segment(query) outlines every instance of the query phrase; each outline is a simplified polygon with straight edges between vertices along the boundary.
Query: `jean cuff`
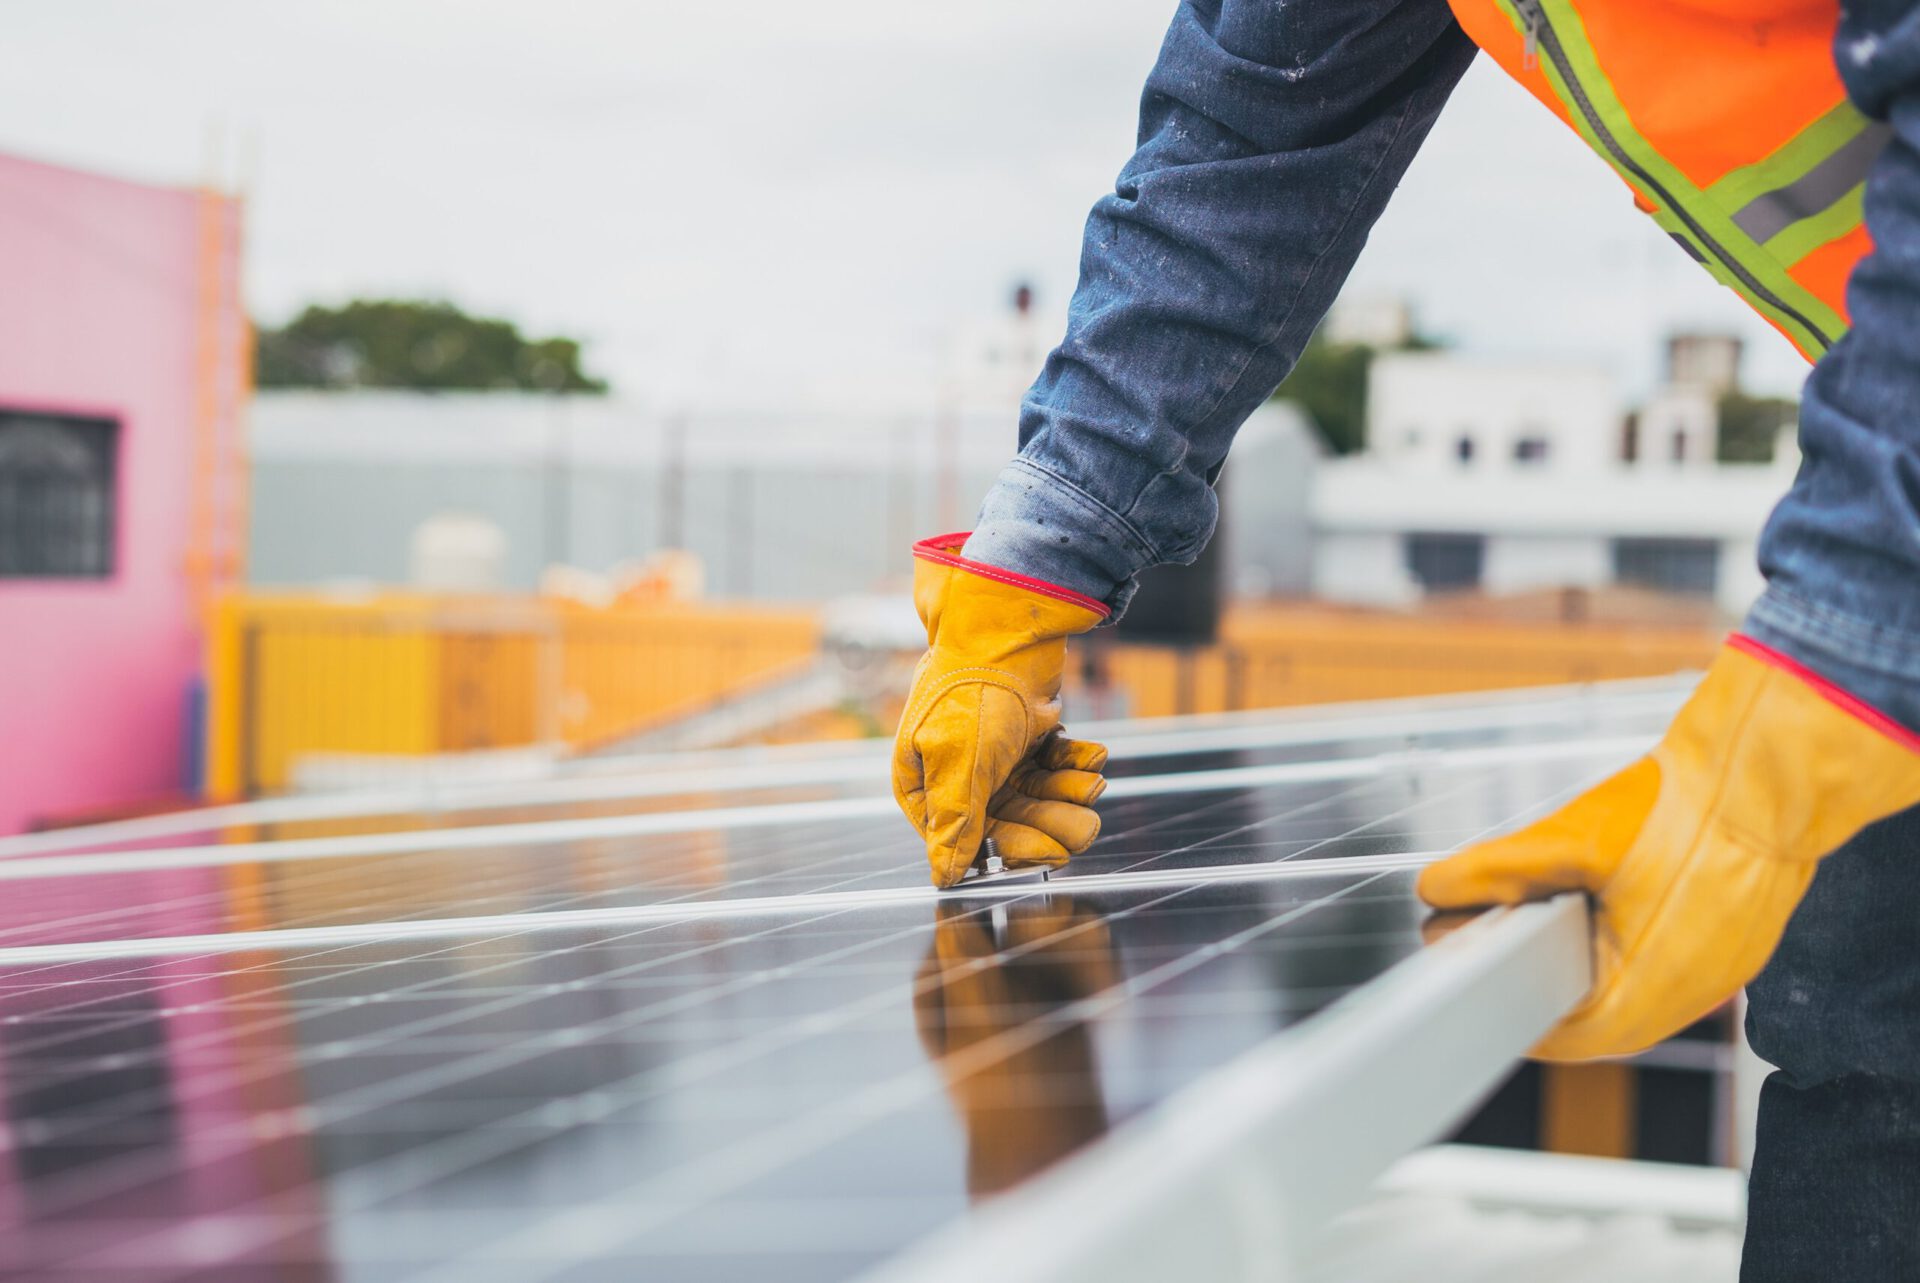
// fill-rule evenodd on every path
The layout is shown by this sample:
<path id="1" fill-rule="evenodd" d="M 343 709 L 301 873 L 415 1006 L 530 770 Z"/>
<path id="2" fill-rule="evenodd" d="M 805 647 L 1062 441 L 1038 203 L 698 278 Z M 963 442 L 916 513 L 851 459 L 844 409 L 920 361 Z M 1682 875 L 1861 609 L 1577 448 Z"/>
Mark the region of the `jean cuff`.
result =
<path id="1" fill-rule="evenodd" d="M 1123 518 L 1085 491 L 1025 458 L 1017 458 L 1006 466 L 986 498 L 963 556 L 1052 583 L 1100 600 L 1111 608 L 1108 624 L 1121 617 L 1137 586 L 1135 575 L 1158 560 L 1146 543 Z"/>
<path id="2" fill-rule="evenodd" d="M 1751 609 L 1739 631 L 1790 658 L 1912 731 L 1920 732 L 1920 636 L 1891 629 L 1827 605 L 1814 602 L 1777 586 L 1770 586 Z"/>

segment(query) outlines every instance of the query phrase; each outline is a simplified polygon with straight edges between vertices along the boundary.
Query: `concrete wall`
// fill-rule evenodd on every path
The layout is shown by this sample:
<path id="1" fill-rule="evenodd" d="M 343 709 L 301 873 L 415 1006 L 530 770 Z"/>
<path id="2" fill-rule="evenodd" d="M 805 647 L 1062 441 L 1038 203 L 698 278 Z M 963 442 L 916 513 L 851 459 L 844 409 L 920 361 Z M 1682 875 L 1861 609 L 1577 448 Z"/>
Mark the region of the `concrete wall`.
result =
<path id="1" fill-rule="evenodd" d="M 0 155 L 0 408 L 93 414 L 119 421 L 117 549 L 113 576 L 97 580 L 0 580 L 0 833 L 16 831 L 34 818 L 176 792 L 183 777 L 183 709 L 199 656 L 184 572 L 188 550 L 199 245 L 199 197 L 188 191 L 153 188 Z"/>
<path id="2" fill-rule="evenodd" d="M 542 469 L 471 463 L 374 467 L 350 460 L 287 461 L 263 458 L 256 460 L 251 575 L 256 584 L 284 586 L 356 579 L 392 584 L 408 582 L 408 545 L 416 525 L 439 513 L 475 514 L 495 521 L 508 536 L 504 588 L 531 589 L 547 564 L 566 563 L 600 571 L 668 548 L 668 485 L 659 469 L 628 466 Z M 680 485 L 679 545 L 702 557 L 710 595 L 771 600 L 809 600 L 886 587 L 910 570 L 909 544 L 934 530 L 934 484 L 926 476 L 874 474 L 847 467 L 691 466 Z M 976 499 L 992 483 L 993 469 L 972 469 L 963 474 L 961 488 Z"/>
<path id="3" fill-rule="evenodd" d="M 560 561 L 598 571 L 673 546 L 701 556 L 712 596 L 804 601 L 905 586 L 913 539 L 970 524 L 978 503 L 1016 447 L 1016 407 L 978 408 L 950 416 L 791 410 L 675 416 L 600 398 L 563 401 L 515 394 L 454 395 L 262 393 L 255 406 L 251 578 L 261 585 L 294 585 L 345 579 L 404 583 L 414 527 L 439 513 L 472 513 L 494 520 L 507 535 L 506 587 L 531 588 L 546 565 Z M 1287 406 L 1260 409 L 1244 432 L 1222 482 L 1231 586 L 1247 593 L 1298 592 L 1309 579 L 1310 546 L 1304 511 L 1318 452 L 1303 421 Z M 955 482 L 945 496 L 940 476 L 950 462 Z"/>

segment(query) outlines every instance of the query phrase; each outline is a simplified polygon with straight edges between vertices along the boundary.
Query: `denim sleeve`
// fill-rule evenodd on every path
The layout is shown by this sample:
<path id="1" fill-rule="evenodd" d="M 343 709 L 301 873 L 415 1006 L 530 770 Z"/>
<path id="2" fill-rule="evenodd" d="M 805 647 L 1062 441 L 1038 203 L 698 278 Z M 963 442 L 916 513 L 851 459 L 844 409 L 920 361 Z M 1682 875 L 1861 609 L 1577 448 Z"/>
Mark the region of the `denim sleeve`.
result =
<path id="1" fill-rule="evenodd" d="M 1344 280 L 1390 194 L 1475 52 L 1443 0 L 1184 0 L 1143 91 L 1138 149 L 1089 218 L 1067 332 L 1022 404 L 1019 453 L 990 491 L 965 554 L 1124 606 L 1137 572 L 1162 562 L 1192 562 L 1212 534 L 1218 510 L 1212 488 L 1237 428 L 1286 376 Z"/>
<path id="2" fill-rule="evenodd" d="M 1807 383 L 1801 409 L 1802 462 L 1797 478 L 1763 531 L 1759 557 L 1769 585 L 1742 629 L 1912 729 L 1920 729 L 1920 7 L 1911 0 L 1855 0 L 1846 7 L 1835 39 L 1836 62 L 1851 99 L 1868 115 L 1891 124 L 1891 136 L 1865 183 L 1865 219 L 1875 247 L 1855 268 L 1846 291 L 1852 329 L 1818 362 Z"/>

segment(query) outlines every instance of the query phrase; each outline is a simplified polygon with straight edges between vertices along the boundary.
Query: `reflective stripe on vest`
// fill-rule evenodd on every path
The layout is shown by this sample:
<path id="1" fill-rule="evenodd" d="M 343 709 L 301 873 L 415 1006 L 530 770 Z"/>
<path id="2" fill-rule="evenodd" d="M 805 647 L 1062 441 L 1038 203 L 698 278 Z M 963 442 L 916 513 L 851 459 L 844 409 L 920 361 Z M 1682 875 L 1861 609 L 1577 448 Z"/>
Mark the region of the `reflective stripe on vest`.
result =
<path id="1" fill-rule="evenodd" d="M 1717 279 L 1732 288 L 1812 360 L 1845 331 L 1844 284 L 1852 266 L 1869 248 L 1861 215 L 1863 180 L 1889 134 L 1846 102 L 1826 49 L 1837 18 L 1837 0 L 1774 0 L 1767 14 L 1695 0 L 1452 0 L 1456 13 L 1475 40 L 1576 129 L 1637 193 L 1637 203 Z M 1655 122 L 1674 143 L 1671 155 L 1649 137 Z M 1600 23 L 1610 44 L 1596 50 L 1588 22 Z"/>
<path id="2" fill-rule="evenodd" d="M 1817 139 L 1808 156 L 1777 156 L 1731 175 L 1707 189 L 1707 197 L 1723 208 L 1732 208 L 1734 224 L 1755 242 L 1765 244 L 1798 224 L 1802 227 L 1827 219 L 1851 224 L 1859 219 L 1857 207 L 1848 219 L 1846 201 L 1858 202 L 1869 169 L 1891 135 L 1891 127 L 1867 120 L 1845 103 L 1802 136 Z M 1844 226 L 1813 241 L 1818 245 L 1845 230 Z"/>

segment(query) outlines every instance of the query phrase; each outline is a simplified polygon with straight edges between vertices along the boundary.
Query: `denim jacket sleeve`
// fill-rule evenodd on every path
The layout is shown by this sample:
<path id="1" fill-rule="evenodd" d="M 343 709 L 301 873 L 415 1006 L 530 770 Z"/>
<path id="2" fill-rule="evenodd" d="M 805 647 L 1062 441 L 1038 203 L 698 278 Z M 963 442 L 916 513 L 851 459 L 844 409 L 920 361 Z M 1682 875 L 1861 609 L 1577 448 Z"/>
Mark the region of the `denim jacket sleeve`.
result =
<path id="1" fill-rule="evenodd" d="M 1218 511 L 1212 488 L 1238 427 L 1284 378 L 1343 283 L 1375 219 L 1475 52 L 1443 0 L 1186 0 L 1180 5 L 1143 93 L 1138 149 L 1088 220 L 1067 333 L 1022 404 L 1019 453 L 989 492 L 966 555 L 1054 582 L 1123 607 L 1137 572 L 1160 562 L 1192 562 L 1211 535 Z"/>
<path id="2" fill-rule="evenodd" d="M 1920 5 L 1911 0 L 1856 0 L 1848 5 L 1835 37 L 1836 63 L 1849 95 L 1865 114 L 1891 125 L 1891 135 L 1864 184 L 1865 220 L 1875 246 L 1850 277 L 1847 296 L 1852 329 L 1818 362 L 1806 386 L 1801 409 L 1802 462 L 1797 478 L 1763 531 L 1759 558 L 1769 586 L 1742 626 L 1746 632 L 1911 728 L 1920 729 Z"/>

